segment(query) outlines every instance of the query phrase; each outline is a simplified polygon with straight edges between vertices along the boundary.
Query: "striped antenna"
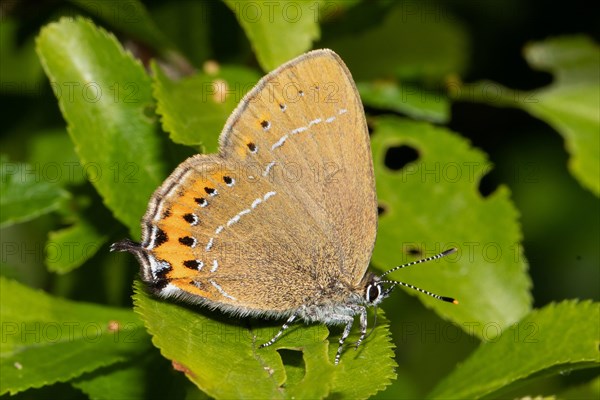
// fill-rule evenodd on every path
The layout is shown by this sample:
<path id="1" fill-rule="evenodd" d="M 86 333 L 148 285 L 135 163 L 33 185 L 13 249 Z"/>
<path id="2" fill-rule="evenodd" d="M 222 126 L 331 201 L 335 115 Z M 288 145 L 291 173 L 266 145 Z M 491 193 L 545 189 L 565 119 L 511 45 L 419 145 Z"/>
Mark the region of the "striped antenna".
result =
<path id="1" fill-rule="evenodd" d="M 448 255 L 456 252 L 457 250 L 456 248 L 452 248 L 433 256 L 423 259 L 415 261 L 395 267 L 387 271 L 380 276 L 382 277 L 390 273 L 403 268 L 422 263 L 441 258 Z"/>
<path id="2" fill-rule="evenodd" d="M 449 302 L 454 304 L 458 304 L 458 301 L 454 298 L 443 296 L 438 295 L 404 282 L 388 280 L 383 280 L 379 283 L 387 283 L 393 285 L 388 289 L 386 290 L 385 295 L 387 295 L 393 290 L 395 286 L 399 285 L 410 288 L 437 299 L 442 301 Z M 402 265 L 398 266 L 387 271 L 380 276 L 382 277 L 390 273 L 403 268 L 414 265 L 441 258 L 448 255 L 456 252 L 458 250 L 455 248 L 451 248 L 439 254 L 423 259 L 412 262 Z"/>
<path id="3" fill-rule="evenodd" d="M 438 295 L 404 282 L 387 280 L 383 280 L 378 283 L 388 283 L 394 285 L 385 291 L 385 295 L 389 294 L 395 286 L 399 285 L 407 287 L 443 301 L 448 302 L 455 304 L 459 304 L 458 300 L 450 297 L 442 296 Z"/>

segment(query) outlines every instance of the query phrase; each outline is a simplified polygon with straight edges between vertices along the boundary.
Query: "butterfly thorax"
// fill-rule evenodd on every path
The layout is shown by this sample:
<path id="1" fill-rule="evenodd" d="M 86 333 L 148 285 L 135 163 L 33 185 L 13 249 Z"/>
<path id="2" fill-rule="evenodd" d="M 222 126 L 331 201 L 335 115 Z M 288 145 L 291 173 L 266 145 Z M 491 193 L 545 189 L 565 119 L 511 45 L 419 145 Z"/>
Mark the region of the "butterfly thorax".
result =
<path id="1" fill-rule="evenodd" d="M 319 291 L 317 295 L 298 308 L 299 313 L 299 317 L 308 322 L 320 322 L 332 325 L 347 323 L 348 318 L 352 318 L 361 312 L 366 307 L 378 304 L 382 300 L 378 299 L 382 292 L 378 283 L 379 279 L 375 274 L 368 272 L 363 278 L 358 285 L 345 284 L 340 280 L 332 280 L 330 287 L 322 287 Z"/>

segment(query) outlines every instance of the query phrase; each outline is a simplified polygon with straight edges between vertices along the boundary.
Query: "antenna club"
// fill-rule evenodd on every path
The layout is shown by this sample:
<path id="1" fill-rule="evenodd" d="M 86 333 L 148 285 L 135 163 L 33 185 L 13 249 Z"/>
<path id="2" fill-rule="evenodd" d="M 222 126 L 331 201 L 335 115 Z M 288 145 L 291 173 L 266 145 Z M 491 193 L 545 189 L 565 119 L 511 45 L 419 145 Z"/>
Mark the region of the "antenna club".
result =
<path id="1" fill-rule="evenodd" d="M 444 251 L 445 252 L 442 252 L 440 256 L 446 256 L 453 253 L 457 252 L 459 250 L 455 247 Z"/>
<path id="2" fill-rule="evenodd" d="M 443 300 L 443 301 L 455 304 L 459 304 L 458 300 L 455 299 L 450 297 L 440 296 L 441 300 Z"/>

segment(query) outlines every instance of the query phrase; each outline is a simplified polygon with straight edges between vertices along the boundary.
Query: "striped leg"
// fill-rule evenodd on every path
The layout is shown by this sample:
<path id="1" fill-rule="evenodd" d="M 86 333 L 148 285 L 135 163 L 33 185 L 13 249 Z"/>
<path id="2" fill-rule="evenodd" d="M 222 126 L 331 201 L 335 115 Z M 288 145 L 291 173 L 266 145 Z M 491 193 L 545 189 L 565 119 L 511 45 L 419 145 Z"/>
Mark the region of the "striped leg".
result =
<path id="1" fill-rule="evenodd" d="M 359 346 L 365 338 L 367 330 L 367 311 L 365 307 L 360 307 L 360 308 L 356 310 L 360 315 L 360 324 L 361 334 L 355 346 L 355 350 L 357 350 Z"/>
<path id="2" fill-rule="evenodd" d="M 354 320 L 352 317 L 348 316 L 343 316 L 343 320 L 347 321 L 346 322 L 346 325 L 343 333 L 339 340 L 339 346 L 336 354 L 335 361 L 335 365 L 338 365 L 341 356 L 343 345 L 348 336 L 349 336 Z M 339 318 L 342 319 L 342 317 Z"/>
<path id="3" fill-rule="evenodd" d="M 259 346 L 259 348 L 262 348 L 270 346 L 275 343 L 277 339 L 281 336 L 286 329 L 288 329 L 289 325 L 293 323 L 295 319 L 299 316 L 300 312 L 300 311 L 295 312 L 297 313 L 292 314 L 284 324 L 283 324 L 281 328 L 275 336 L 267 342 Z"/>

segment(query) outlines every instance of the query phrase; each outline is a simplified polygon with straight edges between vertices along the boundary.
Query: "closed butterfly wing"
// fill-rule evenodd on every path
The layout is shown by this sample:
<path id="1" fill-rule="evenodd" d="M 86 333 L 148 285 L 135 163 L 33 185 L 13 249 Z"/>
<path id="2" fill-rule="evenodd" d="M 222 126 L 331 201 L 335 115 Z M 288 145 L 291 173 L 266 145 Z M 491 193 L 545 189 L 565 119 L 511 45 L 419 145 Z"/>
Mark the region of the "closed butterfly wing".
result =
<path id="1" fill-rule="evenodd" d="M 327 49 L 308 53 L 286 64 L 264 77 L 244 99 L 229 119 L 221 135 L 220 155 L 197 155 L 183 162 L 155 193 L 143 221 L 143 242 L 136 254 L 142 265 L 142 276 L 159 295 L 179 297 L 240 314 L 261 314 L 290 313 L 301 305 L 337 300 L 333 293 L 347 293 L 358 286 L 367 268 L 376 235 L 377 208 L 369 140 L 361 102 L 349 72 L 337 55 Z M 341 284 L 349 290 L 338 290 L 333 286 Z"/>

